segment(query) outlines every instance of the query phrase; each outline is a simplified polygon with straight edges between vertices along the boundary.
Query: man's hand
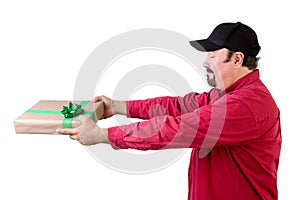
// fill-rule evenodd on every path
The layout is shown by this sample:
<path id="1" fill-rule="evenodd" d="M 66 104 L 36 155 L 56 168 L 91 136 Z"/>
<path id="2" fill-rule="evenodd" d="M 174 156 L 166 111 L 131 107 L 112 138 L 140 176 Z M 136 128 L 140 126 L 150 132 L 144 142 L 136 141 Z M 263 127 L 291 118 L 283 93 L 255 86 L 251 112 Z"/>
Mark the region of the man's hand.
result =
<path id="1" fill-rule="evenodd" d="M 69 134 L 71 139 L 77 140 L 79 142 L 83 145 L 92 145 L 100 143 L 109 143 L 108 137 L 108 133 L 107 129 L 102 128 L 98 127 L 98 125 L 88 117 L 86 116 L 79 115 L 78 117 L 74 119 L 77 125 L 75 128 L 69 129 L 57 129 L 56 132 L 60 134 Z"/>
<path id="2" fill-rule="evenodd" d="M 104 105 L 104 112 L 103 116 L 99 119 L 97 120 L 105 119 L 110 117 L 114 115 L 113 112 L 112 108 L 113 100 L 107 97 L 102 95 L 103 96 L 97 96 L 91 101 L 95 103 L 101 101 L 102 101 Z"/>
<path id="3" fill-rule="evenodd" d="M 97 96 L 91 101 L 95 103 L 99 101 L 103 101 L 104 105 L 104 114 L 102 118 L 99 118 L 101 119 L 99 120 L 108 118 L 116 114 L 120 114 L 125 115 L 127 114 L 126 101 L 119 101 L 113 100 L 107 97 L 102 95 L 103 96 Z"/>

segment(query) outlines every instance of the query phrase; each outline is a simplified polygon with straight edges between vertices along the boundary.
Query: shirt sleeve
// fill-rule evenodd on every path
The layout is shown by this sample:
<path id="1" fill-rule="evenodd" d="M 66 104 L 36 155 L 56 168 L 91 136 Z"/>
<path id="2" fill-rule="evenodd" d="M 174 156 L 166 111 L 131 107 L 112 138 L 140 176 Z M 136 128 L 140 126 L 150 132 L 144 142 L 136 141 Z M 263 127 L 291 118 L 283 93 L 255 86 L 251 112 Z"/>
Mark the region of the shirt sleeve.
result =
<path id="1" fill-rule="evenodd" d="M 170 97 L 168 96 L 152 98 L 144 100 L 134 100 L 126 102 L 127 106 L 127 115 L 128 117 L 144 119 L 149 119 L 154 117 L 161 116 L 170 115 L 176 117 L 181 115 L 185 113 L 191 112 L 202 106 L 206 105 L 208 100 L 208 93 L 204 93 L 200 94 L 198 93 L 192 92 L 182 97 Z"/>
<path id="2" fill-rule="evenodd" d="M 108 135 L 111 145 L 115 148 L 130 148 L 142 150 L 170 148 L 211 148 L 216 147 L 240 145 L 256 141 L 257 137 L 257 128 L 255 119 L 249 107 L 238 98 L 227 97 L 229 95 L 225 95 L 214 103 L 214 104 L 203 106 L 191 112 L 180 115 L 173 116 L 169 115 L 153 117 L 149 120 L 122 126 L 112 127 L 108 129 Z"/>

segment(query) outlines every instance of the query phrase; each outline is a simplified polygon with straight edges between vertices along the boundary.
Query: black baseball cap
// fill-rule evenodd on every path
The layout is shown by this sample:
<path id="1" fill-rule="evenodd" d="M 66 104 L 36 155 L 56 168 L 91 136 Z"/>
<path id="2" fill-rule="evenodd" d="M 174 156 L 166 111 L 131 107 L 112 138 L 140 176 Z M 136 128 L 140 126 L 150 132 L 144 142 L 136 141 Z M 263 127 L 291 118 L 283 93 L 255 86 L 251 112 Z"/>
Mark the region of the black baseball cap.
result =
<path id="1" fill-rule="evenodd" d="M 189 42 L 195 48 L 200 51 L 213 51 L 221 49 L 226 48 L 232 51 L 238 52 L 238 51 L 243 53 L 247 56 L 256 56 L 259 52 L 261 47 L 258 42 L 257 36 L 254 30 L 248 26 L 240 22 L 235 23 L 223 23 L 217 26 L 210 35 L 207 39 L 197 40 Z"/>

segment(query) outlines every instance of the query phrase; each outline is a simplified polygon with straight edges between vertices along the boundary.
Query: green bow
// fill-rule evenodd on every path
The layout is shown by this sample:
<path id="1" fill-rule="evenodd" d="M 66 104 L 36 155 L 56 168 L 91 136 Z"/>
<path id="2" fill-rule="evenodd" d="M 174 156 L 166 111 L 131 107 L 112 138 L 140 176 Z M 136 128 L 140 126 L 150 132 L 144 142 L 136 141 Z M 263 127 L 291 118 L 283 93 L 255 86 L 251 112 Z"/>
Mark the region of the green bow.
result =
<path id="1" fill-rule="evenodd" d="M 66 118 L 72 118 L 77 116 L 83 113 L 84 112 L 84 108 L 83 110 L 82 105 L 77 104 L 70 102 L 68 106 L 63 106 L 63 110 L 61 110 L 61 112 L 64 116 Z"/>

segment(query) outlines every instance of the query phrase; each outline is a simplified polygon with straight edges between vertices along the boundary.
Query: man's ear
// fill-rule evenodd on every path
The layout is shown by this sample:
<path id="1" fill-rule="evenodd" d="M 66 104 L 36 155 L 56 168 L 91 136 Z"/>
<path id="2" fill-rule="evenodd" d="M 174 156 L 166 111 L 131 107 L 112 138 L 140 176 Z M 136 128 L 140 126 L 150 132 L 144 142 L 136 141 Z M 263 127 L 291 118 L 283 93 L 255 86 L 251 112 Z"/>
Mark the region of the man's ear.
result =
<path id="1" fill-rule="evenodd" d="M 241 52 L 235 52 L 235 54 L 233 56 L 235 67 L 241 67 L 243 63 L 244 59 L 244 54 Z"/>

